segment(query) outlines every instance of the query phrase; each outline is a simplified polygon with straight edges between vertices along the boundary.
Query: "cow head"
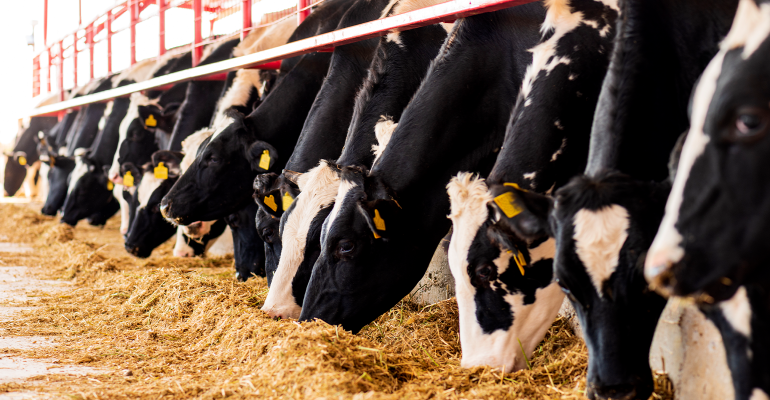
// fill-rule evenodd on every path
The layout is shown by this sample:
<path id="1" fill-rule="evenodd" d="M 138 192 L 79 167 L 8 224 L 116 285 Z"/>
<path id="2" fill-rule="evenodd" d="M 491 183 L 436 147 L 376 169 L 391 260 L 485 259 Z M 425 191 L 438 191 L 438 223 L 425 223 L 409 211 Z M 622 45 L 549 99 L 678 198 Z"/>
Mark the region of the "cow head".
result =
<path id="1" fill-rule="evenodd" d="M 564 297 L 552 277 L 554 242 L 542 233 L 531 240 L 522 239 L 505 224 L 507 220 L 498 216 L 502 210 L 492 205 L 497 194 L 507 201 L 506 186 L 496 188 L 503 193 L 490 193 L 484 180 L 467 173 L 461 173 L 451 181 L 447 187 L 451 202 L 453 231 L 448 254 L 450 267 L 455 280 L 456 294 L 460 315 L 461 340 L 463 350 L 462 367 L 486 365 L 503 368 L 507 373 L 527 367 L 524 356 L 530 357 L 558 312 Z M 525 211 L 513 201 L 505 205 L 519 212 Z M 543 206 L 547 212 L 547 201 Z"/>
<path id="2" fill-rule="evenodd" d="M 41 211 L 44 215 L 55 216 L 57 212 L 61 209 L 66 199 L 68 187 L 68 179 L 75 166 L 75 160 L 66 156 L 49 155 L 49 162 L 50 166 L 49 175 L 49 192 L 44 205 Z"/>
<path id="3" fill-rule="evenodd" d="M 114 184 L 107 177 L 101 166 L 90 158 L 88 154 L 83 154 L 75 157 L 75 167 L 70 177 L 67 196 L 62 209 L 62 222 L 74 226 L 81 220 L 94 214 L 94 210 L 99 210 L 115 200 L 112 191 Z M 102 218 L 96 218 L 94 222 L 102 222 Z"/>
<path id="4" fill-rule="evenodd" d="M 6 160 L 4 174 L 4 181 L 3 181 L 5 193 L 10 194 L 15 194 L 22 185 L 26 176 L 26 158 L 24 158 L 24 165 L 21 164 L 17 154 L 14 153 L 6 156 Z"/>
<path id="5" fill-rule="evenodd" d="M 265 173 L 273 167 L 278 156 L 275 148 L 265 142 L 252 139 L 255 128 L 251 126 L 251 120 L 238 113 L 230 113 L 231 122 L 224 128 L 214 133 L 207 144 L 200 149 L 197 157 L 163 200 L 162 209 L 166 218 L 174 223 L 183 225 L 202 220 L 218 219 L 234 213 L 246 206 L 250 200 L 249 195 L 253 180 L 258 173 Z M 226 197 L 222 193 L 233 193 Z"/>
<path id="6" fill-rule="evenodd" d="M 160 211 L 160 204 L 163 197 L 170 189 L 178 178 L 180 171 L 179 167 L 182 157 L 180 153 L 165 151 L 160 151 L 153 154 L 153 160 L 144 169 L 137 185 L 135 194 L 132 199 L 132 207 L 135 211 L 125 244 L 126 250 L 136 256 L 144 258 L 148 257 L 154 249 L 175 234 L 176 228 L 165 220 Z M 165 172 L 159 173 L 158 169 L 165 169 Z"/>
<path id="7" fill-rule="evenodd" d="M 419 233 L 409 231 L 409 225 L 403 222 L 401 206 L 383 183 L 376 178 L 368 177 L 366 169 L 355 167 L 342 167 L 339 189 L 331 212 L 321 228 L 321 252 L 314 266 L 304 299 L 300 320 L 319 318 L 331 324 L 342 323 L 345 329 L 357 331 L 383 313 L 410 291 L 423 274 L 435 249 L 417 253 L 408 244 L 412 235 Z M 400 251 L 392 251 L 397 246 Z"/>
<path id="8" fill-rule="evenodd" d="M 705 70 L 693 93 L 691 105 L 691 126 L 683 147 L 665 215 L 647 257 L 645 273 L 652 286 L 665 293 L 677 295 L 692 295 L 698 300 L 709 304 L 733 298 L 739 286 L 767 277 L 767 260 L 766 244 L 770 238 L 770 175 L 766 171 L 764 161 L 770 153 L 770 72 L 766 67 L 770 59 L 770 40 L 765 27 L 770 21 L 770 4 L 741 0 L 732 30 L 723 43 L 721 50 Z"/>
<path id="9" fill-rule="evenodd" d="M 136 166 L 141 166 L 151 161 L 152 154 L 159 149 L 155 139 L 155 133 L 151 130 L 145 129 L 142 121 L 135 119 L 130 123 L 126 134 L 126 138 L 120 144 L 117 153 L 117 159 L 118 165 L 122 166 L 128 162 Z M 122 184 L 123 173 L 115 182 Z"/>
<path id="10" fill-rule="evenodd" d="M 253 196 L 258 209 L 255 218 L 255 227 L 259 236 L 265 244 L 265 271 L 269 287 L 272 285 L 272 279 L 277 269 L 282 251 L 282 244 L 280 232 L 281 215 L 290 208 L 299 193 L 295 175 L 285 172 L 280 175 L 274 173 L 260 174 L 255 178 L 253 187 L 255 192 Z"/>
<path id="11" fill-rule="evenodd" d="M 236 278 L 241 281 L 245 281 L 252 276 L 265 276 L 265 250 L 266 246 L 257 233 L 255 222 L 256 217 L 259 207 L 257 204 L 251 203 L 239 211 L 226 217 L 225 220 L 230 228 L 233 236 L 234 255 L 236 274 Z"/>
<path id="12" fill-rule="evenodd" d="M 165 132 L 172 132 L 177 118 L 176 117 L 181 105 L 180 103 L 172 103 L 165 106 L 157 104 L 142 105 L 138 106 L 139 117 L 136 121 L 142 124 L 144 128 L 154 132 L 157 128 Z"/>
<path id="13" fill-rule="evenodd" d="M 128 213 L 127 218 L 125 222 L 129 228 L 124 233 L 123 231 L 124 241 L 126 239 L 130 230 L 131 222 L 133 221 L 136 211 L 136 205 L 134 202 L 134 198 L 143 173 L 143 169 L 131 163 L 126 163 L 120 166 L 119 173 L 121 177 L 127 177 L 130 173 L 131 179 L 130 186 L 127 181 L 122 183 L 122 196 L 127 205 Z M 124 224 L 122 220 L 121 225 Z"/>
<path id="14" fill-rule="evenodd" d="M 280 230 L 282 249 L 278 265 L 273 276 L 269 292 L 262 309 L 272 317 L 293 318 L 299 317 L 306 288 L 314 265 L 321 251 L 320 245 L 322 226 L 331 211 L 340 184 L 339 167 L 327 161 L 321 161 L 319 165 L 298 177 L 297 182 L 299 193 L 281 217 Z"/>
<path id="15" fill-rule="evenodd" d="M 604 172 L 593 177 L 579 176 L 557 191 L 553 203 L 545 196 L 511 187 L 491 187 L 492 194 L 509 192 L 523 212 L 508 218 L 500 205 L 502 226 L 506 226 L 519 237 L 535 240 L 549 234 L 556 239 L 556 254 L 554 260 L 555 277 L 577 312 L 589 351 L 589 366 L 587 380 L 587 396 L 592 399 L 647 399 L 653 390 L 653 381 L 648 359 L 649 349 L 659 316 L 666 300 L 647 288 L 642 269 L 645 252 L 653 238 L 668 191 L 668 184 L 641 183 L 618 173 Z"/>

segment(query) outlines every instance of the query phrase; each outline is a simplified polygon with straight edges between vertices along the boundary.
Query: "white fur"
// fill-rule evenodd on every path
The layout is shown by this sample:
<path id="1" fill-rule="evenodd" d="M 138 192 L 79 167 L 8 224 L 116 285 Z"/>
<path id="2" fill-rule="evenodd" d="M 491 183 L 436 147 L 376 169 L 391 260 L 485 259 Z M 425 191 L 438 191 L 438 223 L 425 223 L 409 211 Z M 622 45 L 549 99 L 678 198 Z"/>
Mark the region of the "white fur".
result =
<path id="1" fill-rule="evenodd" d="M 722 42 L 721 47 L 721 51 L 727 51 L 742 47 L 744 48 L 742 55 L 744 59 L 748 58 L 754 53 L 761 43 L 765 41 L 770 33 L 770 5 L 764 4 L 760 7 L 752 0 L 740 0 L 731 30 Z"/>
<path id="2" fill-rule="evenodd" d="M 555 152 L 553 154 L 550 161 L 552 162 L 556 161 L 558 157 L 562 154 L 564 149 L 565 149 L 567 140 L 566 137 L 562 139 L 562 142 L 558 150 Z"/>
<path id="3" fill-rule="evenodd" d="M 536 171 L 534 172 L 526 173 L 522 175 L 524 179 L 526 179 L 532 182 L 534 182 L 534 181 L 536 177 L 537 173 Z"/>
<path id="4" fill-rule="evenodd" d="M 109 101 L 102 116 L 99 121 L 98 126 L 99 131 L 100 131 L 104 130 L 105 124 L 106 126 L 106 121 L 109 117 L 112 112 L 114 103 L 114 101 Z"/>
<path id="5" fill-rule="evenodd" d="M 76 186 L 79 179 L 87 173 L 89 169 L 87 165 L 83 161 L 83 152 L 85 149 L 80 148 L 75 150 L 75 166 L 70 176 L 67 194 L 68 192 L 68 196 Z"/>
<path id="6" fill-rule="evenodd" d="M 729 322 L 733 329 L 748 338 L 751 338 L 751 325 L 752 311 L 745 287 L 739 287 L 733 297 L 728 300 L 719 303 L 725 318 Z"/>
<path id="7" fill-rule="evenodd" d="M 221 235 L 216 238 L 214 238 L 208 243 L 206 251 L 206 256 L 223 256 L 235 253 L 234 252 L 234 246 L 232 233 L 228 225 L 225 229 Z"/>
<path id="8" fill-rule="evenodd" d="M 256 90 L 261 91 L 262 83 L 259 70 L 251 69 L 243 69 L 236 72 L 232 84 L 218 102 L 213 127 L 216 130 L 220 130 L 228 126 L 232 123 L 231 119 L 225 115 L 225 111 L 234 106 L 245 106 L 248 102 L 252 90 Z"/>
<path id="9" fill-rule="evenodd" d="M 453 231 L 448 254 L 450 268 L 455 280 L 456 294 L 460 317 L 460 334 L 462 350 L 462 358 L 461 365 L 466 368 L 485 365 L 511 372 L 526 367 L 526 362 L 522 356 L 522 346 L 527 357 L 531 357 L 533 352 L 554 319 L 563 300 L 564 295 L 555 283 L 536 291 L 536 303 L 523 305 L 523 294 L 507 294 L 504 299 L 511 305 L 515 318 L 512 327 L 505 331 L 497 330 L 488 335 L 484 333 L 476 318 L 475 288 L 471 283 L 467 273 L 468 265 L 467 257 L 469 249 L 479 229 L 488 218 L 487 203 L 492 200 L 483 179 L 478 178 L 469 173 L 460 173 L 450 181 L 447 187 L 450 198 Z M 553 240 L 538 247 L 531 255 L 534 261 L 553 255 Z M 494 261 L 500 275 L 510 266 L 512 254 L 502 250 L 500 257 Z M 503 283 L 497 283 L 506 290 L 510 291 Z"/>
<path id="10" fill-rule="evenodd" d="M 335 222 L 336 218 L 339 213 L 340 209 L 343 205 L 348 193 L 356 187 L 358 186 L 350 181 L 344 181 L 340 180 L 339 185 L 332 210 L 322 226 L 321 241 L 322 247 L 325 242 L 328 234 L 328 231 Z"/>
<path id="11" fill-rule="evenodd" d="M 182 143 L 182 148 L 184 153 L 184 157 L 180 163 L 180 167 L 182 174 L 189 168 L 196 158 L 197 151 L 202 143 L 213 134 L 213 130 L 208 128 L 204 128 L 188 136 Z"/>
<path id="12" fill-rule="evenodd" d="M 120 218 L 121 216 L 120 233 L 122 234 L 126 234 L 130 226 L 129 215 L 129 205 L 127 201 L 123 198 L 123 186 L 121 185 L 115 184 L 113 190 L 113 196 L 118 200 L 120 207 Z"/>
<path id="13" fill-rule="evenodd" d="M 145 172 L 137 189 L 137 194 L 139 201 L 139 205 L 138 209 L 142 209 L 146 207 L 152 195 L 157 188 L 162 184 L 164 180 L 162 179 L 155 178 L 154 173 L 150 171 L 151 172 Z"/>
<path id="14" fill-rule="evenodd" d="M 752 392 L 751 396 L 749 400 L 770 400 L 770 398 L 766 392 L 759 388 L 754 388 Z"/>
<path id="15" fill-rule="evenodd" d="M 115 183 L 122 184 L 122 178 L 120 175 L 120 166 L 118 162 L 120 146 L 126 138 L 128 129 L 132 121 L 139 117 L 138 107 L 142 105 L 157 105 L 159 100 L 160 99 L 150 99 L 146 96 L 138 92 L 132 94 L 130 104 L 126 114 L 119 127 L 119 134 L 118 149 L 115 153 L 111 167 L 109 171 L 109 178 Z"/>
<path id="16" fill-rule="evenodd" d="M 334 200 L 338 190 L 340 179 L 336 171 L 322 161 L 318 166 L 301 175 L 297 182 L 301 193 L 296 198 L 293 210 L 285 222 L 281 236 L 283 247 L 279 263 L 262 310 L 273 316 L 298 318 L 302 308 L 297 304 L 292 294 L 292 281 L 300 264 L 304 259 L 305 244 L 312 220 L 322 208 L 329 207 Z"/>
<path id="17" fill-rule="evenodd" d="M 50 188 L 49 184 L 48 175 L 50 171 L 50 167 L 48 163 L 41 163 L 40 167 L 39 172 L 38 193 L 37 194 L 40 199 L 44 200 L 47 198 Z"/>
<path id="18" fill-rule="evenodd" d="M 726 51 L 722 49 L 715 57 L 706 68 L 694 93 L 692 106 L 691 125 L 682 149 L 676 174 L 671 191 L 666 203 L 665 212 L 658 231 L 652 243 L 645 261 L 645 276 L 650 283 L 657 277 L 683 258 L 684 250 L 681 246 L 682 236 L 675 225 L 679 217 L 679 212 L 683 199 L 683 192 L 691 170 L 696 160 L 704 151 L 710 140 L 709 136 L 705 133 L 704 128 L 709 106 L 716 90 L 717 80 L 721 72 Z"/>
<path id="19" fill-rule="evenodd" d="M 385 150 L 392 136 L 392 135 L 398 124 L 393 121 L 392 117 L 382 115 L 375 126 L 375 135 L 379 143 L 371 146 L 375 156 L 374 165 L 377 162 Z"/>
<path id="20" fill-rule="evenodd" d="M 620 250 L 628 237 L 629 217 L 627 210 L 621 206 L 615 204 L 596 211 L 582 209 L 577 212 L 573 220 L 574 228 L 573 238 L 575 242 L 575 249 L 579 258 L 584 265 L 599 295 L 603 296 L 603 285 L 610 277 L 617 267 Z"/>
<path id="21" fill-rule="evenodd" d="M 185 236 L 182 229 L 182 226 L 178 226 L 176 236 L 176 240 L 175 245 L 173 251 L 173 256 L 178 257 L 194 257 L 194 250 L 188 244 Z"/>

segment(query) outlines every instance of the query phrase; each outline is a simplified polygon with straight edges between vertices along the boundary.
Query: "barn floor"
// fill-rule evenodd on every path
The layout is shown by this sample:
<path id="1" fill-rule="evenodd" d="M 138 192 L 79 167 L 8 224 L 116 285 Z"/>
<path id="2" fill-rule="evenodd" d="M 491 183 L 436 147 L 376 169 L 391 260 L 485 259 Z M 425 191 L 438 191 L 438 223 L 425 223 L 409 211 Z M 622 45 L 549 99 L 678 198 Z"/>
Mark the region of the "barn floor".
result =
<path id="1" fill-rule="evenodd" d="M 438 398 L 584 399 L 587 349 L 563 321 L 557 320 L 530 361 L 531 369 L 506 374 L 487 368 L 461 369 L 456 305 L 452 299 L 420 310 L 406 299 L 356 335 L 319 321 L 301 324 L 288 320 L 272 320 L 259 310 L 268 291 L 264 278 L 241 283 L 234 280 L 231 258 L 181 259 L 170 257 L 173 241 L 166 243 L 146 261 L 125 254 L 115 217 L 102 230 L 83 223 L 73 230 L 37 213 L 40 205 L 0 204 L 0 399 L 65 398 L 69 399 L 250 398 L 329 399 Z M 664 376 L 654 399 L 670 398 Z"/>

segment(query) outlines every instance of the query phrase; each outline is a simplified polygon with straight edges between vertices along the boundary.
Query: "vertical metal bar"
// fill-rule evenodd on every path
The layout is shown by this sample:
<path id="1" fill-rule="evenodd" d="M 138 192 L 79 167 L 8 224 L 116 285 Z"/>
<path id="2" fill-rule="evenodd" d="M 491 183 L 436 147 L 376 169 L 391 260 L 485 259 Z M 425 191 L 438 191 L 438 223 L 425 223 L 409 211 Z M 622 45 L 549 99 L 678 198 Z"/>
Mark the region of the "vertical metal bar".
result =
<path id="1" fill-rule="evenodd" d="M 311 0 L 298 0 L 297 6 L 298 12 L 298 24 L 301 24 L 307 17 L 310 13 L 310 8 L 306 8 L 311 4 Z"/>
<path id="2" fill-rule="evenodd" d="M 51 48 L 47 46 L 47 93 L 49 93 L 52 91 L 51 78 L 51 71 L 52 63 L 51 52 Z"/>
<path id="3" fill-rule="evenodd" d="M 242 10 L 243 22 L 241 34 L 241 40 L 244 40 L 252 27 L 252 0 L 242 0 Z"/>
<path id="4" fill-rule="evenodd" d="M 77 29 L 73 35 L 73 46 L 72 44 L 73 52 L 73 78 L 74 86 L 77 87 L 78 83 L 78 78 L 77 74 L 78 70 L 78 42 Z"/>
<path id="5" fill-rule="evenodd" d="M 165 19 L 165 11 L 167 0 L 156 0 L 159 8 L 159 56 L 166 54 L 165 33 L 166 28 Z"/>
<path id="6" fill-rule="evenodd" d="M 105 23 L 105 27 L 107 35 L 107 67 L 108 73 L 112 73 L 112 23 L 113 15 L 111 9 L 107 14 L 107 19 Z"/>
<path id="7" fill-rule="evenodd" d="M 134 65 L 136 62 L 136 25 L 138 17 L 138 6 L 139 0 L 128 0 L 128 4 L 130 15 L 130 65 Z"/>
<path id="8" fill-rule="evenodd" d="M 58 84 L 60 101 L 64 101 L 64 82 L 63 84 L 64 57 L 63 50 L 64 52 L 63 39 L 58 42 L 59 59 L 58 62 Z"/>
<path id="9" fill-rule="evenodd" d="M 50 72 L 51 66 L 51 55 L 50 48 L 47 43 L 48 25 L 48 0 L 44 0 L 44 21 L 43 34 L 44 40 L 43 42 L 44 46 L 47 50 L 47 69 L 46 67 L 47 73 L 47 92 L 51 92 Z"/>
<path id="10" fill-rule="evenodd" d="M 202 0 L 192 0 L 194 15 L 194 38 L 192 52 L 192 66 L 194 67 L 198 65 L 200 61 L 202 54 L 202 46 L 200 46 L 202 39 L 202 33 L 201 29 L 202 23 Z"/>
<path id="11" fill-rule="evenodd" d="M 89 51 L 89 61 L 90 69 L 89 76 L 91 80 L 94 79 L 94 49 L 95 45 L 94 40 L 95 32 L 93 22 L 87 27 L 86 34 L 86 40 L 88 45 Z"/>

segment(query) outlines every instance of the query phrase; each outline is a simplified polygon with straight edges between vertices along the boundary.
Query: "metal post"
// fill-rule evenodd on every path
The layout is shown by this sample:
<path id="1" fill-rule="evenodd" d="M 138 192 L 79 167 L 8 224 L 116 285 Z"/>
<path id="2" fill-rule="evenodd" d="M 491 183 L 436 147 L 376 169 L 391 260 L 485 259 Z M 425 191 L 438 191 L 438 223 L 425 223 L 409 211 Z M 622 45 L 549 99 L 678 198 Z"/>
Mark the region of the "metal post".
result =
<path id="1" fill-rule="evenodd" d="M 49 93 L 52 91 L 51 78 L 51 70 L 52 64 L 51 51 L 50 47 L 47 47 L 47 93 Z"/>
<path id="2" fill-rule="evenodd" d="M 242 5 L 242 10 L 243 22 L 241 34 L 241 40 L 244 40 L 249 33 L 252 26 L 252 0 L 243 0 Z"/>
<path id="3" fill-rule="evenodd" d="M 105 23 L 105 27 L 107 35 L 107 67 L 108 73 L 112 73 L 112 19 L 113 17 L 111 9 L 107 14 L 107 19 Z"/>
<path id="4" fill-rule="evenodd" d="M 165 28 L 166 30 L 165 21 L 165 14 L 166 0 L 156 0 L 159 8 L 159 56 L 166 54 L 165 35 Z"/>
<path id="5" fill-rule="evenodd" d="M 59 93 L 60 101 L 64 101 L 64 90 L 63 75 L 64 57 L 63 50 L 64 52 L 63 39 L 58 42 L 59 57 L 58 66 L 58 73 Z"/>
<path id="6" fill-rule="evenodd" d="M 51 84 L 50 80 L 51 75 L 50 71 L 51 67 L 51 55 L 50 48 L 47 43 L 48 23 L 48 0 L 44 0 L 44 23 L 43 32 L 44 40 L 43 42 L 44 46 L 47 50 L 47 92 L 50 93 L 51 91 Z"/>
<path id="7" fill-rule="evenodd" d="M 78 68 L 78 45 L 77 47 L 78 42 L 77 31 L 73 34 L 73 46 L 72 44 L 73 52 L 73 78 L 74 86 L 77 87 L 78 83 L 78 78 L 77 74 Z"/>
<path id="8" fill-rule="evenodd" d="M 298 12 L 298 24 L 301 24 L 307 17 L 310 13 L 310 8 L 307 7 L 311 4 L 311 0 L 298 0 L 297 6 Z"/>
<path id="9" fill-rule="evenodd" d="M 192 0 L 193 5 L 194 17 L 194 38 L 192 52 L 192 66 L 194 67 L 198 65 L 202 56 L 202 46 L 200 45 L 202 41 L 202 33 L 201 29 L 202 23 L 202 0 Z"/>
<path id="10" fill-rule="evenodd" d="M 89 55 L 90 69 L 89 76 L 91 80 L 94 79 L 94 49 L 95 45 L 94 40 L 94 24 L 92 23 L 87 27 L 86 34 L 86 40 L 88 45 L 89 51 Z"/>
<path id="11" fill-rule="evenodd" d="M 138 10 L 137 8 L 139 0 L 128 0 L 127 4 L 129 8 L 130 16 L 130 65 L 134 65 L 136 62 L 136 25 L 138 17 Z"/>

